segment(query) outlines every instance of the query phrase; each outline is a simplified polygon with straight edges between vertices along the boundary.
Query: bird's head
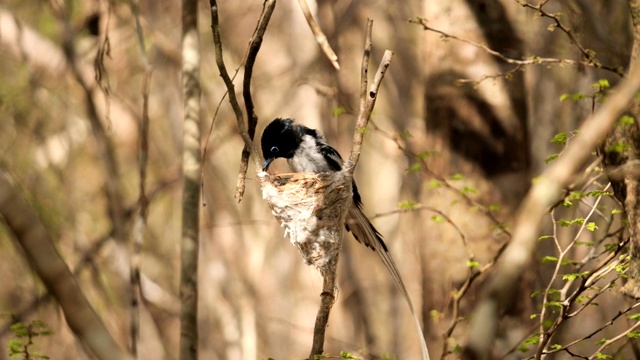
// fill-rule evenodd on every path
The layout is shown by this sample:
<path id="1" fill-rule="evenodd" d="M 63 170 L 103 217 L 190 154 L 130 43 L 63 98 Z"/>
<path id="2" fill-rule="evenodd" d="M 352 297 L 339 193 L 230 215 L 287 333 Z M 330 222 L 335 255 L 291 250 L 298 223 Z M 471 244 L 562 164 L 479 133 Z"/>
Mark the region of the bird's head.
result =
<path id="1" fill-rule="evenodd" d="M 263 171 L 266 171 L 273 160 L 277 158 L 284 158 L 288 159 L 293 157 L 299 141 L 294 128 L 295 126 L 292 119 L 275 118 L 270 124 L 269 123 L 263 132 L 261 139 L 261 147 L 265 161 L 263 165 Z"/>

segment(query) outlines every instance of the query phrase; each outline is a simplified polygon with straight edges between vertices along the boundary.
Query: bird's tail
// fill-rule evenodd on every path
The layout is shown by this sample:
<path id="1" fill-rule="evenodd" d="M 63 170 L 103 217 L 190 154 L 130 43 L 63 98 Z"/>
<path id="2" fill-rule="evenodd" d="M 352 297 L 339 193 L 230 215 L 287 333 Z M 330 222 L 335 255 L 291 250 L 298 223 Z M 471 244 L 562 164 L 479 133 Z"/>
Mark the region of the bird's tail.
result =
<path id="1" fill-rule="evenodd" d="M 422 329 L 417 315 L 398 269 L 389 252 L 380 234 L 374 227 L 357 204 L 352 204 L 348 212 L 346 222 L 347 229 L 352 232 L 357 241 L 368 247 L 377 253 L 392 276 L 395 283 L 405 299 L 413 317 L 414 323 L 418 333 L 421 344 L 423 360 L 430 360 L 428 350 Z"/>

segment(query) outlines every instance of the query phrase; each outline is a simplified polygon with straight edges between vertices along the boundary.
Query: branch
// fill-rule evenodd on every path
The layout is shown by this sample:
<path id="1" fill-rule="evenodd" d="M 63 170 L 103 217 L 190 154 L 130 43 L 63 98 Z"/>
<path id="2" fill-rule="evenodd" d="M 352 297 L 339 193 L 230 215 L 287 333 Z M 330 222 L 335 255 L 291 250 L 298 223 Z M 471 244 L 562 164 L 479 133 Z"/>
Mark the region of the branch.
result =
<path id="1" fill-rule="evenodd" d="M 471 40 L 459 37 L 448 33 L 441 30 L 430 27 L 426 19 L 419 17 L 415 19 L 410 19 L 409 22 L 422 26 L 424 31 L 430 31 L 439 34 L 443 38 L 456 40 L 473 46 L 481 49 L 493 56 L 498 58 L 506 63 L 515 65 L 515 67 L 505 73 L 483 76 L 479 81 L 474 81 L 478 83 L 489 78 L 494 79 L 500 77 L 508 78 L 525 66 L 530 65 L 548 64 L 567 65 L 576 67 L 587 66 L 612 72 L 621 77 L 625 75 L 622 67 L 613 67 L 600 64 L 595 58 L 591 57 L 582 61 L 578 61 L 569 59 L 551 58 L 532 56 L 528 59 L 515 59 L 508 57 L 501 53 L 488 47 L 487 45 L 475 42 Z M 460 82 L 473 82 L 466 79 Z M 579 49 L 583 49 L 580 45 Z"/>
<path id="2" fill-rule="evenodd" d="M 574 176 L 591 156 L 591 152 L 606 135 L 614 123 L 628 107 L 640 87 L 640 75 L 633 72 L 626 78 L 617 86 L 616 90 L 604 103 L 599 110 L 589 117 L 581 127 L 578 134 L 569 145 L 562 156 L 540 176 L 539 181 L 530 190 L 515 215 L 513 238 L 491 278 L 481 299 L 476 307 L 469 334 L 469 341 L 463 353 L 465 358 L 484 358 L 489 354 L 497 326 L 498 313 L 505 305 L 505 301 L 510 298 L 516 283 L 528 265 L 537 244 L 539 226 L 544 215 L 562 194 L 562 189 L 569 186 Z"/>
<path id="3" fill-rule="evenodd" d="M 276 4 L 276 0 L 266 0 L 263 6 L 263 11 L 260 18 L 249 45 L 243 80 L 243 97 L 248 120 L 248 134 L 252 141 L 254 139 L 258 118 L 255 112 L 254 106 L 251 94 L 251 82 L 255 60 L 262 44 L 263 38 Z M 248 169 L 248 163 L 250 155 L 250 150 L 246 143 L 241 154 L 241 163 L 234 197 L 240 202 L 242 200 L 245 189 L 246 174 Z"/>
<path id="4" fill-rule="evenodd" d="M 260 153 L 248 133 L 243 118 L 242 111 L 236 97 L 234 85 L 226 69 L 223 58 L 222 45 L 220 34 L 219 25 L 218 9 L 217 0 L 210 0 L 212 29 L 213 38 L 215 50 L 215 61 L 228 92 L 229 100 L 235 115 L 239 132 L 246 146 L 254 155 L 254 162 L 257 172 L 261 171 Z"/>
<path id="5" fill-rule="evenodd" d="M 352 177 L 360 155 L 365 131 L 370 119 L 377 97 L 381 82 L 390 64 L 393 52 L 386 49 L 372 83 L 367 93 L 369 59 L 372 47 L 371 40 L 373 20 L 368 19 L 367 24 L 367 30 L 365 38 L 365 49 L 361 69 L 360 106 L 354 134 L 352 151 L 345 167 Z"/>
<path id="6" fill-rule="evenodd" d="M 318 44 L 321 48 L 325 55 L 334 67 L 336 70 L 340 70 L 340 66 L 338 62 L 338 58 L 328 41 L 327 38 L 313 17 L 310 10 L 306 0 L 299 0 L 300 7 Z"/>
<path id="7" fill-rule="evenodd" d="M 550 32 L 557 28 L 558 28 L 569 37 L 570 41 L 579 49 L 586 61 L 586 65 L 593 66 L 590 64 L 599 69 L 601 65 L 595 57 L 595 51 L 585 48 L 578 40 L 572 30 L 562 24 L 560 20 L 560 13 L 551 14 L 542 9 L 543 7 L 550 0 L 543 0 L 537 5 L 533 5 L 523 0 L 514 0 L 520 5 L 525 8 L 528 8 L 536 11 L 540 16 L 548 18 L 555 22 L 549 28 Z M 619 75 L 624 76 L 621 72 Z"/>
<path id="8" fill-rule="evenodd" d="M 126 232 L 126 225 L 124 221 L 123 197 L 120 184 L 120 173 L 115 148 L 100 117 L 95 95 L 95 80 L 87 77 L 77 58 L 72 29 L 69 18 L 71 10 L 67 4 L 61 7 L 52 6 L 53 12 L 63 24 L 63 33 L 62 48 L 68 64 L 75 79 L 82 89 L 86 98 L 86 112 L 101 160 L 105 170 L 105 184 L 104 189 L 107 202 L 107 212 L 114 226 L 115 232 L 114 236 L 117 240 L 124 241 Z M 107 111 L 106 116 L 110 116 Z"/>
<path id="9" fill-rule="evenodd" d="M 22 249 L 29 262 L 42 281 L 48 291 L 58 302 L 71 329 L 87 346 L 96 357 L 102 360 L 111 359 L 118 359 L 133 360 L 132 356 L 121 347 L 111 335 L 84 295 L 81 288 L 78 284 L 64 261 L 53 244 L 51 237 L 38 216 L 22 197 L 20 197 L 3 173 L 0 173 L 0 214 L 15 237 L 18 244 Z"/>

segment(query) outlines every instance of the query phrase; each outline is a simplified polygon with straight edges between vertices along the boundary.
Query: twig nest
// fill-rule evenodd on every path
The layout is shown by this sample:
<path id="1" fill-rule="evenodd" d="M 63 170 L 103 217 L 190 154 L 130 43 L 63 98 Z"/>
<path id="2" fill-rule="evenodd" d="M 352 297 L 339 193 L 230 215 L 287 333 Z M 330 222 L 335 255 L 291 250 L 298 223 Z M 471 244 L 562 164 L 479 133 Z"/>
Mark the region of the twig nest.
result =
<path id="1" fill-rule="evenodd" d="M 352 179 L 346 171 L 321 173 L 303 173 L 270 175 L 264 172 L 258 174 L 262 187 L 263 198 L 268 202 L 273 214 L 285 230 L 285 234 L 302 254 L 307 264 L 315 266 L 323 276 L 336 266 L 343 235 L 345 218 L 352 199 Z"/>

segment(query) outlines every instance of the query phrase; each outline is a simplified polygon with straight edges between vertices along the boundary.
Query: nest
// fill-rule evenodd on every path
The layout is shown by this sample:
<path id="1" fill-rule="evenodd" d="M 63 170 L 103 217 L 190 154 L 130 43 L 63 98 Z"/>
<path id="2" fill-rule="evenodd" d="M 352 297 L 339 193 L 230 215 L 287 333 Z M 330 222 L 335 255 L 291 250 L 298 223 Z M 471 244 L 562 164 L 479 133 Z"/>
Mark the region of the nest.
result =
<path id="1" fill-rule="evenodd" d="M 285 236 L 289 237 L 292 244 L 296 246 L 303 256 L 307 265 L 314 265 L 325 277 L 330 271 L 334 272 L 342 242 L 345 218 L 352 199 L 352 179 L 346 171 L 322 173 L 305 173 L 270 175 L 264 172 L 258 174 L 262 187 L 263 198 L 268 202 L 273 214 L 285 230 Z"/>

